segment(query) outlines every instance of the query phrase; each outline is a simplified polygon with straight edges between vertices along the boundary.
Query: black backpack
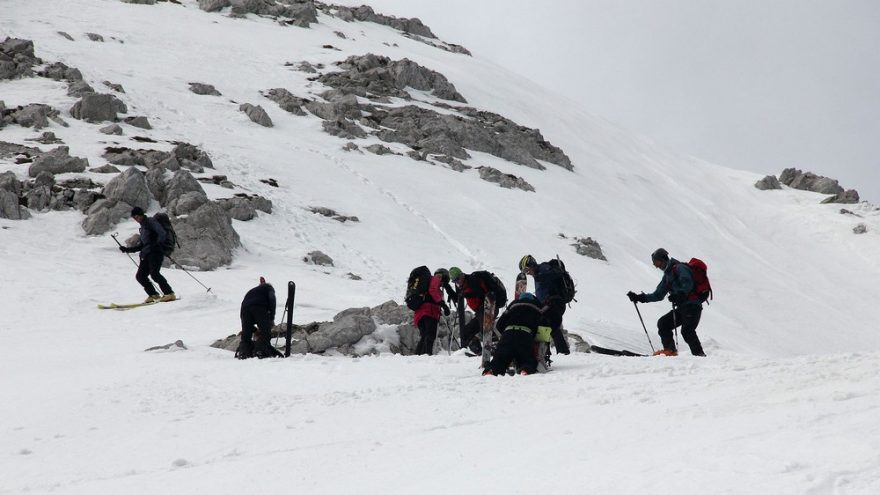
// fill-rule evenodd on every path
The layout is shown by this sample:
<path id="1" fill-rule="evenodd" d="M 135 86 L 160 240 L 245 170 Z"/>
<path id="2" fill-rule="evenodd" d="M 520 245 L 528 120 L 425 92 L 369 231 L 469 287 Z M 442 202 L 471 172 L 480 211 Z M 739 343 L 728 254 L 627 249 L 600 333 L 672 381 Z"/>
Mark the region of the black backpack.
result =
<path id="1" fill-rule="evenodd" d="M 166 212 L 158 212 L 153 217 L 162 227 L 166 233 L 166 238 L 161 247 L 163 254 L 167 256 L 173 253 L 176 247 L 180 247 L 176 233 L 171 223 L 170 218 Z"/>
<path id="2" fill-rule="evenodd" d="M 490 273 L 491 277 L 493 280 L 493 287 L 490 289 L 493 291 L 495 299 L 495 308 L 503 308 L 507 303 L 507 291 L 503 283 L 494 273 Z"/>
<path id="3" fill-rule="evenodd" d="M 560 276 L 559 294 L 565 303 L 567 304 L 575 300 L 576 289 L 574 282 L 561 259 L 557 256 L 555 259 L 551 259 L 548 263 Z"/>
<path id="4" fill-rule="evenodd" d="M 425 303 L 428 297 L 428 291 L 430 282 L 432 275 L 431 271 L 425 266 L 419 266 L 411 271 L 407 283 L 407 288 L 405 298 L 405 302 L 408 308 L 414 311 L 418 309 L 421 305 Z"/>

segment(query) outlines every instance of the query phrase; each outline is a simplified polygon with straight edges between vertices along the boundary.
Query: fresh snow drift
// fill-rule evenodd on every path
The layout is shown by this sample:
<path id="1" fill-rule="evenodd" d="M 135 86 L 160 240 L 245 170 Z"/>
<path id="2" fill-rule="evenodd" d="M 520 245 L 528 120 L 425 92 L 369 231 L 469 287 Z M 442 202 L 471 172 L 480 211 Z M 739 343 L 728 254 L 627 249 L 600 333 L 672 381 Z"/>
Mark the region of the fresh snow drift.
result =
<path id="1" fill-rule="evenodd" d="M 50 126 L 75 155 L 99 167 L 108 142 L 147 148 L 130 137 L 149 136 L 164 150 L 177 140 L 198 144 L 240 191 L 271 198 L 274 213 L 234 224 L 244 244 L 229 267 L 194 274 L 213 290 L 205 291 L 179 269 L 162 271 L 183 300 L 129 311 L 98 311 L 96 304 L 143 300 L 131 263 L 107 236 L 84 236 L 79 212 L 36 213 L 27 221 L 0 220 L 2 375 L 0 387 L 0 493 L 222 493 L 298 491 L 308 493 L 527 493 L 877 493 L 880 489 L 880 444 L 878 432 L 880 340 L 878 212 L 868 203 L 854 206 L 868 232 L 854 236 L 854 219 L 812 192 L 757 190 L 751 185 L 760 177 L 676 154 L 609 124 L 486 60 L 440 50 L 373 23 L 348 22 L 322 14 L 308 30 L 250 15 L 241 20 L 199 10 L 195 1 L 134 5 L 112 0 L 5 0 L 0 7 L 0 37 L 31 38 L 41 59 L 77 67 L 94 88 L 106 80 L 123 85 L 130 115 L 147 115 L 153 130 L 125 128 L 125 136 L 108 136 L 65 113 L 75 102 L 61 83 L 39 77 L 0 82 L 0 98 L 8 107 L 41 102 L 61 110 L 70 127 Z M 480 378 L 477 360 L 462 355 L 422 357 L 381 354 L 360 359 L 329 354 L 240 362 L 209 344 L 238 330 L 239 299 L 263 275 L 276 286 L 282 306 L 286 281 L 297 281 L 296 323 L 329 319 L 340 310 L 401 299 L 408 270 L 419 265 L 493 270 L 512 289 L 519 257 L 530 252 L 541 262 L 559 254 L 578 283 L 577 301 L 565 315 L 565 328 L 600 346 L 650 352 L 626 290 L 652 290 L 660 278 L 649 254 L 662 245 L 677 259 L 705 259 L 717 298 L 705 311 L 698 332 L 710 358 L 630 358 L 584 354 L 554 357 L 554 371 L 544 376 Z M 490 166 L 525 179 L 536 191 L 509 190 L 481 180 L 476 170 L 458 172 L 403 157 L 343 151 L 345 141 L 322 132 L 319 118 L 290 115 L 258 92 L 279 86 L 305 98 L 324 89 L 284 63 L 305 61 L 326 66 L 366 52 L 412 61 L 443 74 L 472 105 L 537 129 L 572 159 L 573 172 L 551 164 L 542 172 L 475 151 L 467 165 Z M 608 262 L 581 257 L 570 246 L 576 236 L 599 240 Z M 238 109 L 243 102 L 263 106 L 275 127 L 259 127 Z M 25 144 L 35 130 L 12 125 L 0 129 L 0 140 Z M 318 205 L 360 218 L 360 223 L 338 223 L 307 210 Z M 659 302 L 640 308 L 656 345 L 654 322 L 669 306 Z M 336 267 L 307 266 L 301 258 L 316 248 L 333 257 Z M 223 96 L 196 95 L 188 89 L 191 82 L 212 83 Z M 27 168 L 4 159 L 0 166 L 23 179 Z M 133 220 L 118 224 L 121 239 L 137 231 Z M 142 352 L 181 339 L 187 348 Z M 205 186 L 209 198 L 229 197 L 230 190 Z M 435 101 L 428 93 L 410 91 L 418 100 Z M 87 32 L 102 34 L 104 43 L 89 40 Z M 356 140 L 360 148 L 380 141 Z M 260 181 L 276 178 L 278 189 Z"/>

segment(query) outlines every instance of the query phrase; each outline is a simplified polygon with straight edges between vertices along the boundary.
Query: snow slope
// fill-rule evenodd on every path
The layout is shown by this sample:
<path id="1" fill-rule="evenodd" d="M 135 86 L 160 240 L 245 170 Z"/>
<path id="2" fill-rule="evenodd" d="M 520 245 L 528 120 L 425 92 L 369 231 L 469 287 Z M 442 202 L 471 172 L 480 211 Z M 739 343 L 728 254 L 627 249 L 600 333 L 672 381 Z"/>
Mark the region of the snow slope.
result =
<path id="1" fill-rule="evenodd" d="M 792 190 L 761 192 L 751 186 L 759 177 L 674 153 L 628 133 L 482 58 L 448 53 L 401 36 L 389 27 L 322 17 L 309 29 L 283 27 L 266 18 L 232 19 L 198 10 L 194 1 L 141 6 L 110 0 L 5 0 L 0 6 L 0 35 L 34 39 L 39 57 L 77 67 L 97 90 L 104 79 L 124 85 L 130 115 L 148 115 L 154 130 L 127 133 L 200 144 L 239 190 L 264 195 L 274 202 L 274 214 L 235 224 L 244 244 L 231 267 L 195 275 L 213 290 L 210 295 L 178 269 L 165 272 L 182 301 L 129 312 L 97 312 L 95 303 L 141 299 L 131 264 L 107 237 L 85 237 L 76 212 L 36 214 L 26 222 L 0 221 L 0 256 L 3 266 L 0 366 L 0 493 L 154 493 L 170 489 L 182 493 L 300 490 L 309 493 L 505 492 L 612 493 L 876 493 L 880 486 L 880 449 L 877 423 L 880 337 L 877 333 L 878 212 L 866 204 L 850 208 L 864 216 L 868 234 L 852 235 L 855 220 L 815 194 Z M 704 313 L 699 331 L 710 359 L 621 359 L 593 355 L 559 356 L 550 375 L 492 380 L 475 377 L 477 363 L 462 356 L 342 358 L 325 355 L 240 363 L 208 344 L 237 330 L 239 299 L 261 274 L 281 288 L 288 279 L 298 283 L 296 321 L 326 320 L 342 309 L 399 300 L 408 270 L 419 264 L 493 270 L 512 284 L 518 259 L 527 252 L 542 260 L 561 255 L 578 283 L 578 302 L 566 314 L 565 327 L 600 345 L 650 350 L 625 291 L 653 289 L 659 278 L 648 254 L 661 245 L 683 260 L 695 255 L 707 261 L 718 299 Z M 552 165 L 540 172 L 476 152 L 469 165 L 488 165 L 525 178 L 537 192 L 508 191 L 479 179 L 475 171 L 460 173 L 398 157 L 344 152 L 344 141 L 321 132 L 319 119 L 291 116 L 257 93 L 281 86 L 302 97 L 320 88 L 284 62 L 332 63 L 369 52 L 413 60 L 446 76 L 471 104 L 535 128 L 572 158 L 574 173 Z M 44 102 L 65 110 L 75 101 L 58 82 L 27 79 L 0 82 L 0 98 L 7 106 Z M 71 128 L 50 127 L 78 155 L 98 166 L 108 139 L 93 125 L 67 118 Z M 559 235 L 592 237 L 602 244 L 608 263 L 579 257 Z M 242 101 L 263 105 L 276 127 L 258 127 L 237 110 Z M 307 206 L 328 206 L 362 221 L 343 224 L 309 213 Z M 318 248 L 337 261 L 330 269 L 303 264 L 301 257 Z M 143 348 L 183 339 L 190 351 L 144 354 Z M 186 88 L 189 81 L 213 83 L 224 97 L 196 96 Z M 24 143 L 34 131 L 13 126 L 0 130 L 0 140 Z M 649 327 L 669 307 L 660 303 L 640 307 Z M 134 221 L 117 226 L 123 238 L 136 231 Z M 86 31 L 104 35 L 105 43 L 88 42 Z M 205 188 L 211 197 L 229 196 L 229 190 Z M 24 175 L 22 167 L 2 162 L 0 168 Z M 276 177 L 277 190 L 259 181 Z"/>

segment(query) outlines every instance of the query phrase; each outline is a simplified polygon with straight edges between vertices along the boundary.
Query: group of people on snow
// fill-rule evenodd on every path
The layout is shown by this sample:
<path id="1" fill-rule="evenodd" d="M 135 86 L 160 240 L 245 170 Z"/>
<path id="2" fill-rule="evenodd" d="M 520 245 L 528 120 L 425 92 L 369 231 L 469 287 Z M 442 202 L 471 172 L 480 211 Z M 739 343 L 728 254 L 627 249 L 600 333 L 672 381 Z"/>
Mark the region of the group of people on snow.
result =
<path id="1" fill-rule="evenodd" d="M 465 348 L 475 355 L 482 353 L 483 324 L 487 321 L 495 321 L 494 328 L 501 332 L 491 360 L 484 371 L 485 375 L 501 375 L 506 373 L 510 364 L 514 361 L 519 374 L 531 374 L 544 369 L 549 363 L 549 342 L 554 344 L 557 354 L 570 354 L 570 349 L 562 330 L 563 316 L 573 297 L 573 284 L 559 259 L 540 263 L 531 255 L 524 255 L 518 265 L 520 272 L 514 298 L 507 306 L 507 290 L 494 274 L 483 270 L 465 273 L 457 266 L 436 269 L 428 282 L 423 302 L 414 309 L 414 325 L 421 335 L 414 354 L 432 355 L 441 314 L 450 315 L 450 305 L 464 302 L 474 313 L 474 317 L 464 324 L 463 305 L 459 305 L 460 321 L 460 347 Z M 650 255 L 653 265 L 664 273 L 653 293 L 629 291 L 626 296 L 634 303 L 658 302 L 667 296 L 674 308 L 658 320 L 657 326 L 663 347 L 653 355 L 677 356 L 677 351 L 673 331 L 680 326 L 683 338 L 694 356 L 706 356 L 696 332 L 700 320 L 705 296 L 698 292 L 692 265 L 672 259 L 664 248 L 659 248 Z M 140 226 L 138 243 L 130 247 L 120 245 L 119 249 L 126 253 L 140 252 L 140 259 L 136 279 L 148 294 L 145 303 L 176 300 L 176 295 L 160 271 L 165 257 L 168 253 L 168 232 L 156 218 L 146 216 L 142 208 L 134 207 L 130 215 Z M 274 288 L 261 277 L 259 284 L 247 292 L 241 304 L 241 343 L 235 357 L 241 358 L 278 356 L 278 352 L 270 343 L 270 332 L 274 323 L 276 300 Z M 532 276 L 534 283 L 534 293 L 524 291 L 526 276 Z M 150 278 L 157 283 L 163 295 L 159 295 Z M 494 308 L 489 319 L 485 313 L 487 307 Z M 502 307 L 506 309 L 495 322 Z"/>

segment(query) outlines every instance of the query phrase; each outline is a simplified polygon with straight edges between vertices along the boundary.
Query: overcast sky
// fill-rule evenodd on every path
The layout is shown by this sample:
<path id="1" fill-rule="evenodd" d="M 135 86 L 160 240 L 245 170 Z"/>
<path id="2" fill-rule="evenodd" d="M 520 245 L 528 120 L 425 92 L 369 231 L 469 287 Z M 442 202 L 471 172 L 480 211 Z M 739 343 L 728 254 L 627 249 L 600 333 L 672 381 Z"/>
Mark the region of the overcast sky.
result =
<path id="1" fill-rule="evenodd" d="M 794 166 L 838 179 L 844 187 L 857 189 L 863 198 L 880 205 L 880 32 L 880 0 L 443 0 L 344 0 L 338 3 L 371 4 L 378 12 L 407 17 L 419 17 L 443 40 L 462 44 L 474 53 L 511 69 L 584 105 L 585 109 L 684 152 L 731 167 L 778 175 L 783 168 Z"/>

